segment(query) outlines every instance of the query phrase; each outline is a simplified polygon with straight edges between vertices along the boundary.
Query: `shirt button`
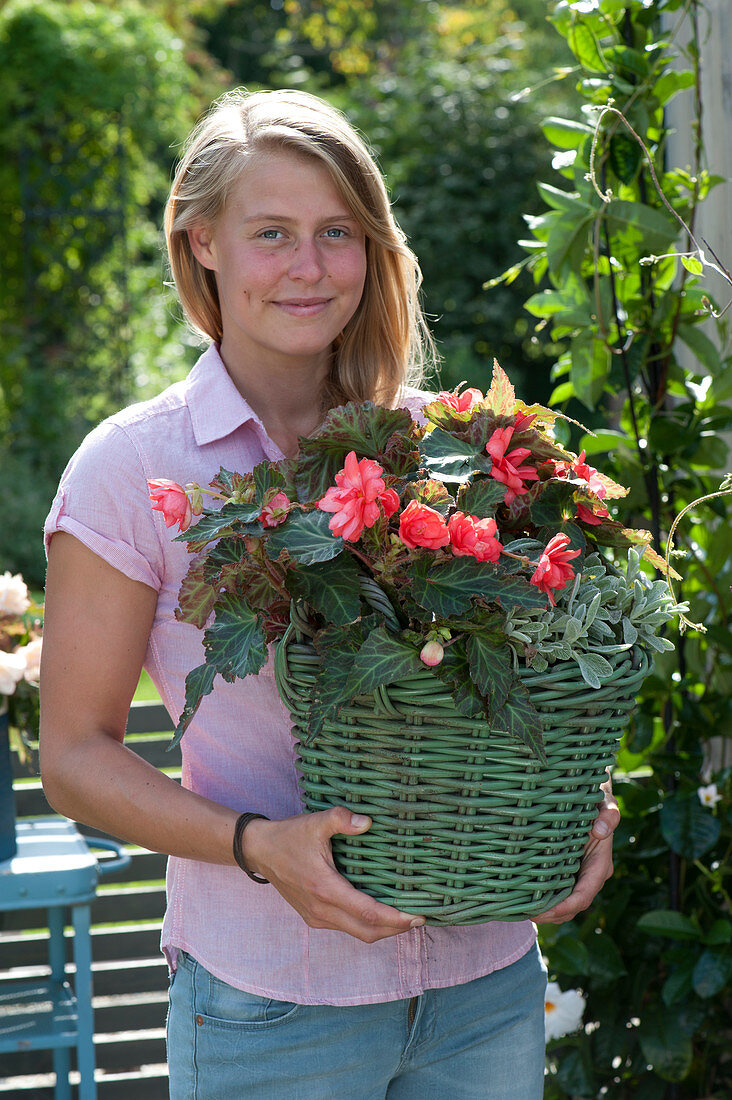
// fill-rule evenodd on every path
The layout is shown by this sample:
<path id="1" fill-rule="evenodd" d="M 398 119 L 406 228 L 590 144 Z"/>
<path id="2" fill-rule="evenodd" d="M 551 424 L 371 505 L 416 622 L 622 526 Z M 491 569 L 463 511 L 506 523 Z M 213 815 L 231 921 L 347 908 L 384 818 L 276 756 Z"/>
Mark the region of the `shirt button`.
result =
<path id="1" fill-rule="evenodd" d="M 196 1018 L 196 1024 L 200 1027 L 203 1023 L 203 1018 L 201 1015 L 197 1015 Z"/>

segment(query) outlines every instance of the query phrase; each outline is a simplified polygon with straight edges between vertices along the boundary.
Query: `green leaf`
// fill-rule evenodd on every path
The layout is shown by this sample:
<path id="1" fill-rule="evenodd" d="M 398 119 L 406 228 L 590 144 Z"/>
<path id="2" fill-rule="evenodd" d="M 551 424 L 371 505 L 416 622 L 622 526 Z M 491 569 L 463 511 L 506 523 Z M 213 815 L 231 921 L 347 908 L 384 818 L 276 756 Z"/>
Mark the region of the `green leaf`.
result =
<path id="1" fill-rule="evenodd" d="M 492 637 L 486 632 L 471 634 L 466 643 L 466 650 L 471 677 L 481 693 L 492 701 L 492 706 L 499 707 L 503 706 L 515 681 L 509 650 L 505 645 L 505 635 L 496 632 Z"/>
<path id="2" fill-rule="evenodd" d="M 414 646 L 398 638 L 384 627 L 379 627 L 371 632 L 359 650 L 350 672 L 346 686 L 350 697 L 369 693 L 382 684 L 388 684 L 424 671 L 424 667 Z"/>
<path id="3" fill-rule="evenodd" d="M 491 478 L 477 478 L 471 484 L 461 486 L 458 492 L 456 503 L 456 508 L 467 515 L 473 515 L 480 519 L 493 517 L 497 505 L 503 501 L 505 494 L 505 485 Z"/>
<path id="4" fill-rule="evenodd" d="M 328 487 L 335 484 L 335 476 L 343 467 L 346 455 L 353 449 L 359 460 L 364 457 L 380 461 L 394 433 L 409 435 L 412 428 L 412 418 L 406 409 L 387 409 L 371 402 L 351 403 L 329 410 L 317 437 L 301 439 L 297 467 L 297 485 L 302 499 L 309 501 L 321 499 Z M 413 444 L 407 443 L 410 450 Z"/>
<path id="5" fill-rule="evenodd" d="M 455 504 L 454 500 L 441 482 L 430 479 L 409 482 L 404 492 L 402 500 L 403 508 L 410 500 L 415 500 L 436 510 L 444 517 Z"/>
<path id="6" fill-rule="evenodd" d="M 547 603 L 546 597 L 523 577 L 507 575 L 498 571 L 490 563 L 483 563 L 469 557 L 460 557 L 430 566 L 429 559 L 422 558 L 407 570 L 412 581 L 414 598 L 423 607 L 441 619 L 464 614 L 470 609 L 472 599 L 478 597 L 490 602 L 497 602 L 505 610 L 515 607 L 546 609 Z"/>
<path id="7" fill-rule="evenodd" d="M 330 561 L 342 552 L 345 544 L 340 536 L 335 537 L 329 527 L 331 515 L 318 509 L 308 512 L 292 512 L 284 523 L 270 530 L 266 543 L 267 554 L 276 562 L 283 550 L 286 550 L 292 559 L 303 565 L 311 565 L 318 562 Z"/>
<path id="8" fill-rule="evenodd" d="M 420 444 L 420 452 L 423 460 L 431 475 L 444 482 L 459 482 L 467 480 L 475 467 L 475 460 L 479 452 L 473 444 L 458 439 L 451 434 L 437 427 L 426 434 Z"/>
<path id="9" fill-rule="evenodd" d="M 552 972 L 569 975 L 586 975 L 589 971 L 589 954 L 584 942 L 576 938 L 576 934 L 565 934 L 558 937 L 554 944 L 552 944 L 549 953 L 549 958 Z"/>
<path id="10" fill-rule="evenodd" d="M 578 148 L 593 134 L 593 128 L 583 123 L 551 116 L 546 119 L 541 127 L 545 137 L 550 144 L 558 149 L 569 149 Z"/>
<path id="11" fill-rule="evenodd" d="M 639 245 L 650 253 L 663 253 L 676 238 L 680 230 L 678 224 L 665 212 L 642 203 L 625 200 L 614 199 L 605 207 L 605 215 L 610 233 L 622 236 L 632 245 L 636 252 Z M 613 241 L 613 252 L 617 243 Z"/>
<path id="12" fill-rule="evenodd" d="M 229 496 L 242 491 L 253 486 L 253 478 L 252 474 L 242 474 L 230 471 L 226 469 L 222 466 L 214 479 L 210 483 L 211 488 L 217 489 Z"/>
<path id="13" fill-rule="evenodd" d="M 695 956 L 684 960 L 674 969 L 664 983 L 662 990 L 662 999 L 664 1004 L 671 1005 L 684 999 L 692 992 L 692 977 L 696 960 Z"/>
<path id="14" fill-rule="evenodd" d="M 176 537 L 175 541 L 187 542 L 191 551 L 202 551 L 209 542 L 235 533 L 249 531 L 253 533 L 261 530 L 261 525 L 257 522 L 261 508 L 255 504 L 226 503 L 219 511 L 204 511 L 195 525 Z"/>
<path id="15" fill-rule="evenodd" d="M 556 1076 L 558 1082 L 567 1095 L 574 1097 L 590 1097 L 596 1094 L 596 1078 L 589 1051 L 584 1045 L 577 1049 L 570 1049 L 563 1053 L 558 1063 Z"/>
<path id="16" fill-rule="evenodd" d="M 503 370 L 497 360 L 494 359 L 491 385 L 486 395 L 485 401 L 488 410 L 497 416 L 512 415 L 514 411 L 516 398 L 514 389 L 507 374 Z"/>
<path id="17" fill-rule="evenodd" d="M 542 197 L 547 204 L 555 209 L 572 212 L 579 216 L 584 216 L 593 211 L 586 200 L 580 197 L 578 192 L 568 192 L 546 183 L 538 182 L 537 187 Z"/>
<path id="18" fill-rule="evenodd" d="M 694 967 L 693 976 L 693 987 L 696 993 L 703 999 L 707 999 L 722 991 L 732 979 L 732 953 L 728 951 L 724 952 L 705 950 Z"/>
<path id="19" fill-rule="evenodd" d="M 566 522 L 574 517 L 576 509 L 573 499 L 574 487 L 568 480 L 560 479 L 554 479 L 544 486 L 541 495 L 530 505 L 531 521 L 538 527 L 545 527 L 561 528 Z"/>
<path id="20" fill-rule="evenodd" d="M 645 1012 L 638 1030 L 638 1038 L 645 1058 L 653 1067 L 656 1073 L 666 1081 L 681 1081 L 686 1077 L 691 1067 L 693 1054 L 691 1039 L 680 1021 L 678 1009 L 674 1006 L 651 1006 Z"/>
<path id="21" fill-rule="evenodd" d="M 335 719 L 341 707 L 352 699 L 347 684 L 356 655 L 364 641 L 376 626 L 376 616 L 370 615 L 345 628 L 330 626 L 315 634 L 313 643 L 321 659 L 310 704 L 306 740 L 308 741 L 321 732 L 325 722 Z"/>
<path id="22" fill-rule="evenodd" d="M 620 952 L 612 937 L 606 932 L 601 932 L 588 937 L 587 941 L 588 959 L 588 972 L 597 987 L 614 983 L 628 973 Z"/>
<path id="23" fill-rule="evenodd" d="M 205 579 L 205 560 L 196 558 L 191 564 L 180 588 L 179 595 L 179 606 L 175 611 L 175 618 L 179 621 L 187 622 L 199 628 L 203 628 L 213 609 L 216 596 L 215 588 Z"/>
<path id="24" fill-rule="evenodd" d="M 722 918 L 715 920 L 704 938 L 704 942 L 710 946 L 726 944 L 732 942 L 732 925 L 728 919 Z"/>
<path id="25" fill-rule="evenodd" d="M 547 240 L 546 253 L 550 269 L 555 275 L 566 277 L 571 271 L 580 276 L 587 245 L 589 228 L 594 220 L 594 216 L 587 216 L 579 221 L 573 213 L 563 213 L 554 216 Z"/>
<path id="26" fill-rule="evenodd" d="M 593 688 L 600 688 L 603 682 L 613 676 L 613 666 L 600 654 L 577 651 L 574 655 L 583 678 Z"/>
<path id="27" fill-rule="evenodd" d="M 350 555 L 343 554 L 333 561 L 316 563 L 292 572 L 289 578 L 289 589 L 293 596 L 303 599 L 334 626 L 342 626 L 357 620 L 361 609 L 359 594 L 359 571 L 355 561 Z"/>
<path id="28" fill-rule="evenodd" d="M 629 134 L 624 131 L 618 131 L 613 136 L 610 142 L 610 165 L 617 178 L 623 183 L 629 184 L 634 180 L 643 158 L 643 152 L 637 141 Z"/>
<path id="29" fill-rule="evenodd" d="M 687 271 L 696 276 L 703 275 L 704 266 L 700 260 L 695 257 L 681 255 L 680 257 L 682 264 Z"/>
<path id="30" fill-rule="evenodd" d="M 193 669 L 187 674 L 185 684 L 185 704 L 171 741 L 167 747 L 167 751 L 174 749 L 179 743 L 194 716 L 203 697 L 212 691 L 216 674 L 216 670 L 211 664 L 205 663 Z"/>
<path id="31" fill-rule="evenodd" d="M 226 593 L 217 600 L 215 622 L 204 632 L 204 645 L 207 655 L 207 661 L 229 682 L 258 672 L 267 660 L 267 651 L 264 634 L 259 617 L 242 597 Z"/>
<path id="32" fill-rule="evenodd" d="M 567 38 L 568 44 L 582 66 L 588 71 L 603 73 L 607 72 L 607 66 L 602 51 L 594 34 L 588 25 L 580 19 L 576 19 Z"/>
<path id="33" fill-rule="evenodd" d="M 719 820 L 701 805 L 695 793 L 683 793 L 669 796 L 665 801 L 660 814 L 661 830 L 664 838 L 674 852 L 690 860 L 695 860 L 712 848 L 719 838 L 721 827 Z"/>
<path id="34" fill-rule="evenodd" d="M 260 511 L 263 506 L 265 494 L 271 489 L 275 488 L 280 491 L 285 489 L 286 480 L 281 471 L 267 459 L 256 465 L 253 471 L 255 490 L 255 498 Z"/>
<path id="35" fill-rule="evenodd" d="M 460 713 L 467 717 L 483 720 L 487 720 L 486 701 L 471 678 L 464 642 L 459 641 L 446 649 L 443 661 L 432 670 L 449 688 L 456 706 Z"/>
<path id="36" fill-rule="evenodd" d="M 700 940 L 702 935 L 700 927 L 683 914 L 673 910 L 656 910 L 643 914 L 637 922 L 638 929 L 649 935 L 685 940 Z"/>
<path id="37" fill-rule="evenodd" d="M 722 364 L 719 349 L 705 332 L 696 324 L 682 323 L 678 325 L 678 335 L 691 351 L 700 364 L 714 377 L 720 374 Z"/>
<path id="38" fill-rule="evenodd" d="M 590 330 L 579 334 L 572 341 L 570 378 L 576 395 L 588 409 L 594 410 L 602 397 L 611 368 L 611 354 L 604 341 L 594 336 Z"/>
<path id="39" fill-rule="evenodd" d="M 531 702 L 528 690 L 520 681 L 514 681 L 511 691 L 502 706 L 492 707 L 492 719 L 498 727 L 506 730 L 509 734 L 526 745 L 532 754 L 543 763 L 547 763 L 544 747 L 543 731 L 540 716 Z"/>

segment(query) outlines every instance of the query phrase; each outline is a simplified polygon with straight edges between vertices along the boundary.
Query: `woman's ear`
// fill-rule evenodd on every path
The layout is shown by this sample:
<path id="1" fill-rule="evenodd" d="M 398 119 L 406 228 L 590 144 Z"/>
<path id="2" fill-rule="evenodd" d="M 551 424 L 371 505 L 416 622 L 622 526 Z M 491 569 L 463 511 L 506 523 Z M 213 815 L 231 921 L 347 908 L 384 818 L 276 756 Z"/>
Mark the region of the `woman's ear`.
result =
<path id="1" fill-rule="evenodd" d="M 186 231 L 191 248 L 195 257 L 202 266 L 213 271 L 217 271 L 217 262 L 215 246 L 213 242 L 213 233 L 208 225 L 198 225 L 188 228 Z"/>

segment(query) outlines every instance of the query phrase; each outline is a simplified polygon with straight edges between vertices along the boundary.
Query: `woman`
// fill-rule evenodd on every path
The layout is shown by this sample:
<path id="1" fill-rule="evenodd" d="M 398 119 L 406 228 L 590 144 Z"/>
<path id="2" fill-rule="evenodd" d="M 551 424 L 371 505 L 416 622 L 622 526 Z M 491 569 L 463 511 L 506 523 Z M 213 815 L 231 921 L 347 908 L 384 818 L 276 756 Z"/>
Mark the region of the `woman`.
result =
<path id="1" fill-rule="evenodd" d="M 182 787 L 123 746 L 126 715 L 142 666 L 147 668 L 172 716 L 183 710 L 185 674 L 201 662 L 201 631 L 174 618 L 179 586 L 190 559 L 150 507 L 145 480 L 159 476 L 208 484 L 221 467 L 240 470 L 297 452 L 298 438 L 314 432 L 328 408 L 353 399 L 408 406 L 416 416 L 428 395 L 415 388 L 428 339 L 417 301 L 419 270 L 392 216 L 382 178 L 364 144 L 341 115 L 313 96 L 292 92 L 234 93 L 223 98 L 190 136 L 165 213 L 171 269 L 188 319 L 213 342 L 185 381 L 108 419 L 90 435 L 68 465 L 45 527 L 49 546 L 42 696 L 41 762 L 45 793 L 58 811 L 153 850 L 169 853 L 168 904 L 161 941 L 173 974 L 168 1036 L 172 1098 L 301 1097 L 308 1100 L 452 1097 L 530 1100 L 543 1094 L 544 977 L 532 922 L 437 928 L 358 892 L 333 868 L 330 837 L 367 831 L 371 821 L 340 807 L 317 814 L 301 814 L 288 715 L 276 692 L 271 660 L 257 677 L 219 686 L 204 700 L 183 740 Z M 593 830 L 599 843 L 587 856 L 574 894 L 543 918 L 562 922 L 587 906 L 611 871 L 611 838 L 618 813 L 607 799 Z M 260 814 L 243 831 L 234 829 L 243 811 Z"/>

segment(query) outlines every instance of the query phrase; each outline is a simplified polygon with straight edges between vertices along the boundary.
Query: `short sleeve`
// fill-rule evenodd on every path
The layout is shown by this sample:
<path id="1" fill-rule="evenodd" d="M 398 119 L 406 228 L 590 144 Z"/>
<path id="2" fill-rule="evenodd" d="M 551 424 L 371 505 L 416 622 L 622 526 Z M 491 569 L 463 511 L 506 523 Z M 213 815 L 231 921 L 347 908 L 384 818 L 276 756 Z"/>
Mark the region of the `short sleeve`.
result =
<path id="1" fill-rule="evenodd" d="M 123 428 L 105 421 L 88 435 L 70 461 L 62 476 L 58 490 L 44 525 L 46 553 L 52 535 L 58 531 L 68 532 L 130 579 L 140 581 L 159 592 L 164 580 L 164 553 L 153 520 L 143 465 L 133 441 Z"/>

